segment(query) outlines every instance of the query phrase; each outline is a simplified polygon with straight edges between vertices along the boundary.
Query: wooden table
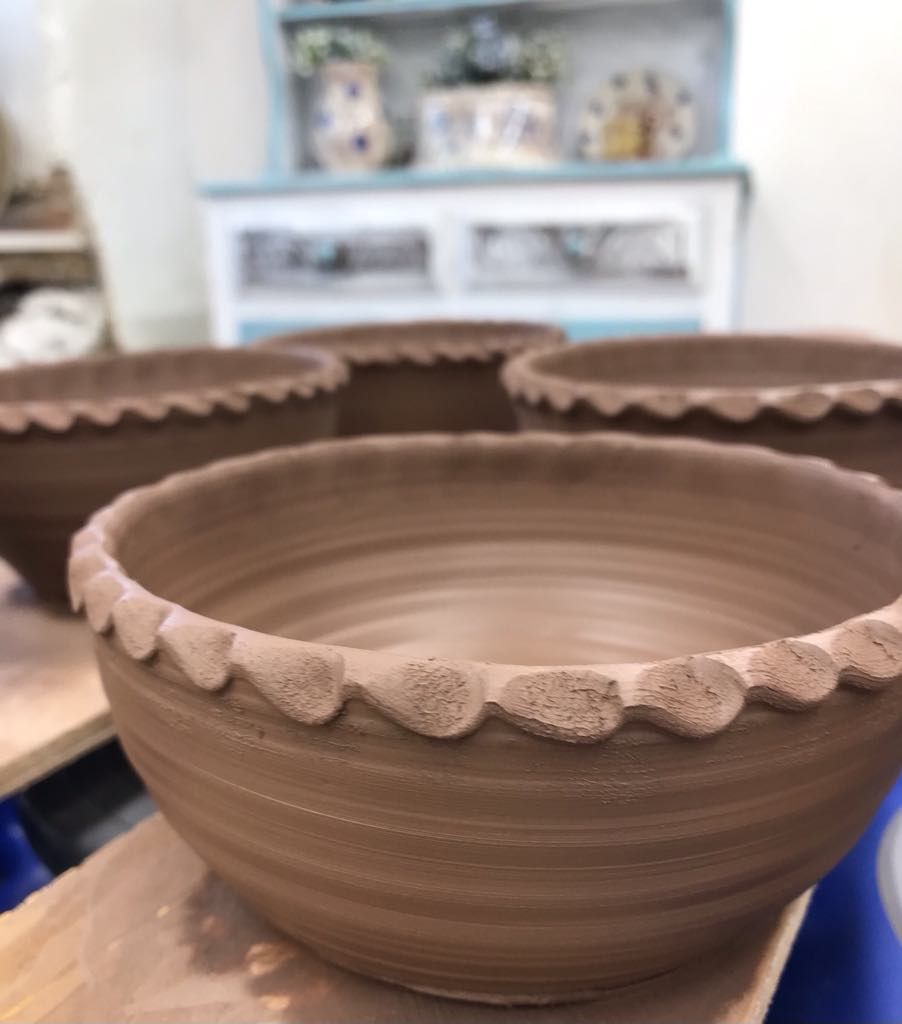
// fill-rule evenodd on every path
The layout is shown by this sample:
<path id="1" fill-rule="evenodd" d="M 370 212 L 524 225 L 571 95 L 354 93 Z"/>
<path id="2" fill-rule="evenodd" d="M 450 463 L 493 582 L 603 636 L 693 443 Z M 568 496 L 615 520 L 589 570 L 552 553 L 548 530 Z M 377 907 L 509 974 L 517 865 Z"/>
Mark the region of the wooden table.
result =
<path id="1" fill-rule="evenodd" d="M 618 991 L 594 1002 L 563 1007 L 510 1010 L 442 1001 L 364 979 L 327 965 L 304 948 L 284 938 L 246 908 L 178 838 L 158 815 L 116 840 L 0 919 L 0 1021 L 133 1024 L 291 1021 L 300 1024 L 594 1024 L 761 1024 L 806 908 L 806 895 L 757 934 L 746 935 L 741 946 L 724 949 L 662 980 Z"/>
<path id="2" fill-rule="evenodd" d="M 0 560 L 0 798 L 19 790 L 95 747 L 113 735 L 112 720 L 93 657 L 90 632 L 83 621 L 64 612 L 52 612 L 40 606 L 7 565 Z"/>

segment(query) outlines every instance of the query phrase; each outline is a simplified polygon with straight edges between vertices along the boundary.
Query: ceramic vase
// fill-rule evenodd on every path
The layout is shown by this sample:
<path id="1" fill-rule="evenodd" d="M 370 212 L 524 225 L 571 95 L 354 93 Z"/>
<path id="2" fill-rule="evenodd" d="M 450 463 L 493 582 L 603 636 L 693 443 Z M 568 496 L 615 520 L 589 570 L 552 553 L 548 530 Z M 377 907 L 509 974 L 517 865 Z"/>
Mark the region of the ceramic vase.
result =
<path id="1" fill-rule="evenodd" d="M 70 571 L 72 601 L 86 611 L 118 734 L 164 815 L 188 843 L 260 913 L 337 965 L 420 990 L 485 1002 L 530 1003 L 572 1000 L 663 974 L 744 939 L 830 870 L 858 838 L 898 774 L 902 741 L 902 503 L 878 478 L 759 448 L 617 435 L 430 435 L 327 441 L 216 464 L 128 493 L 95 517 L 74 543 Z"/>
<path id="2" fill-rule="evenodd" d="M 324 65 L 317 75 L 317 95 L 312 116 L 311 138 L 314 154 L 319 165 L 333 171 L 367 171 L 379 168 L 387 161 L 391 146 L 391 131 L 384 113 L 379 84 L 379 68 L 371 64 L 346 61 L 333 61 Z"/>

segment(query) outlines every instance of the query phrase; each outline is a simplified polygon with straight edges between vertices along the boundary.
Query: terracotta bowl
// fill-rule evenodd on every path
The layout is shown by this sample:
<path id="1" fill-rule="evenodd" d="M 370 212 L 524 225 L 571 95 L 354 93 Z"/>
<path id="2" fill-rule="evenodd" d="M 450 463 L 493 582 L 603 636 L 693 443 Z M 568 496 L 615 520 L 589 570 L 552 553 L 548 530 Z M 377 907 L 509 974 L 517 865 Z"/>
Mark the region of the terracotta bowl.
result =
<path id="1" fill-rule="evenodd" d="M 902 345 L 850 337 L 778 336 L 693 336 L 596 341 L 547 354 L 529 354 L 509 362 L 502 379 L 515 402 L 519 423 L 523 428 L 566 430 L 622 429 L 640 433 L 693 435 L 719 441 L 764 444 L 784 451 L 829 457 L 852 467 L 882 474 L 895 484 L 902 485 Z"/>
<path id="2" fill-rule="evenodd" d="M 314 345 L 337 354 L 352 367 L 351 383 L 342 396 L 339 433 L 344 436 L 421 431 L 514 430 L 516 423 L 511 405 L 497 377 L 505 358 L 527 350 L 545 349 L 563 344 L 565 336 L 557 327 L 533 323 L 482 321 L 423 321 L 359 325 L 280 335 L 259 342 L 254 346 L 287 350 Z"/>
<path id="3" fill-rule="evenodd" d="M 221 457 L 333 435 L 337 417 L 336 391 L 349 376 L 342 363 L 327 353 L 308 352 L 299 361 L 283 354 L 216 350 L 207 348 L 67 362 L 0 372 L 0 553 L 27 579 L 43 600 L 66 602 L 66 560 L 71 536 L 93 512 L 125 489 L 160 478 L 172 472 Z"/>
<path id="4" fill-rule="evenodd" d="M 410 987 L 470 999 L 513 1003 L 566 1000 L 658 975 L 745 935 L 822 876 L 859 837 L 900 768 L 902 743 L 902 498 L 881 481 L 817 460 L 690 440 L 526 434 L 375 438 L 325 443 L 219 463 L 122 496 L 76 537 L 70 567 L 71 597 L 87 614 L 119 735 L 166 817 L 188 842 L 261 913 L 338 965 Z"/>

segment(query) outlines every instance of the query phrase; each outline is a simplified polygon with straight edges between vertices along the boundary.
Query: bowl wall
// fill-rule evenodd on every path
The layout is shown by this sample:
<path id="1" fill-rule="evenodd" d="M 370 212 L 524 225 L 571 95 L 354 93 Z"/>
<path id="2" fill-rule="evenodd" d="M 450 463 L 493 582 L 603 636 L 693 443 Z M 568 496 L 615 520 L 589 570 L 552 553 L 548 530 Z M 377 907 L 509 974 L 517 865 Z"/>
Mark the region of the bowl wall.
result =
<path id="1" fill-rule="evenodd" d="M 163 812 L 186 840 L 260 912 L 337 964 L 400 984 L 466 998 L 502 1002 L 564 1001 L 657 975 L 740 937 L 818 880 L 855 842 L 899 770 L 902 733 L 902 511 L 897 494 L 881 483 L 822 462 L 753 449 L 606 435 L 422 436 L 332 442 L 217 464 L 123 497 L 80 536 L 72 562 L 73 594 L 84 599 L 117 731 Z"/>
<path id="2" fill-rule="evenodd" d="M 603 744 L 576 747 L 527 735 L 501 722 L 490 722 L 469 738 L 452 742 L 420 738 L 353 702 L 333 725 L 306 727 L 293 723 L 247 685 L 234 682 L 226 695 L 210 695 L 124 657 L 108 639 L 99 639 L 97 651 L 121 741 L 165 816 L 187 842 L 259 912 L 326 958 L 355 971 L 416 988 L 486 1001 L 523 1002 L 567 1000 L 660 974 L 729 942 L 815 883 L 855 842 L 898 772 L 902 717 L 898 688 L 878 695 L 844 692 L 817 713 L 788 713 L 761 708 L 737 727 L 709 741 L 674 740 L 646 727 L 625 730 Z"/>
<path id="3" fill-rule="evenodd" d="M 520 429 L 567 431 L 619 430 L 647 435 L 697 437 L 718 442 L 762 445 L 789 453 L 823 456 L 855 469 L 881 474 L 898 487 L 902 480 L 902 346 L 869 340 L 794 336 L 694 336 L 589 342 L 531 361 L 521 370 L 508 366 L 505 376 Z"/>
<path id="4" fill-rule="evenodd" d="M 446 431 L 513 431 L 517 425 L 511 402 L 501 385 L 498 376 L 503 360 L 498 357 L 482 361 L 451 362 L 444 360 L 425 366 L 408 363 L 362 365 L 354 368 L 349 385 L 341 399 L 339 435 L 349 437 L 371 434 Z"/>
<path id="5" fill-rule="evenodd" d="M 513 431 L 517 426 L 511 403 L 498 377 L 505 356 L 527 350 L 554 347 L 563 343 L 564 334 L 554 326 L 530 323 L 478 321 L 415 321 L 356 325 L 298 332 L 264 339 L 253 348 L 289 352 L 313 344 L 346 360 L 352 369 L 351 382 L 341 398 L 339 436 L 351 437 L 369 434 L 459 431 Z"/>
<path id="6" fill-rule="evenodd" d="M 91 514 L 126 489 L 157 480 L 175 471 L 204 464 L 218 458 L 332 436 L 336 428 L 338 412 L 335 393 L 320 393 L 309 399 L 295 396 L 275 405 L 257 403 L 247 415 L 218 410 L 202 417 L 171 413 L 159 423 L 128 415 L 111 428 L 81 422 L 61 433 L 33 427 L 21 434 L 0 434 L 0 553 L 30 584 L 45 602 L 66 603 L 65 570 L 71 536 Z"/>
<path id="7" fill-rule="evenodd" d="M 667 437 L 690 436 L 725 444 L 760 445 L 790 454 L 809 455 L 830 459 L 852 469 L 881 475 L 896 487 L 902 486 L 902 415 L 895 411 L 885 410 L 865 417 L 841 411 L 827 415 L 813 423 L 798 423 L 774 413 L 761 414 L 748 423 L 730 423 L 704 412 L 690 413 L 674 421 L 635 411 L 608 417 L 585 405 L 561 413 L 545 403 L 539 406 L 514 398 L 515 417 L 520 430 L 578 432 L 620 430 L 633 434 Z"/>

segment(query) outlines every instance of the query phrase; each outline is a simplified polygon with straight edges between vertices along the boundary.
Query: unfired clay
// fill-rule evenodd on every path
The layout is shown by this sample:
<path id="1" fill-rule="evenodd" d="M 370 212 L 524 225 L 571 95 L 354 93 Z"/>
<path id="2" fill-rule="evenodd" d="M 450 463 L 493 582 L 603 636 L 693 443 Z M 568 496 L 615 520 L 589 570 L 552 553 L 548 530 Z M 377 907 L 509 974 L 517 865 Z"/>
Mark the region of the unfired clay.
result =
<path id="1" fill-rule="evenodd" d="M 0 553 L 28 580 L 44 600 L 65 602 L 65 568 L 70 538 L 91 513 L 125 489 L 216 458 L 332 435 L 337 417 L 336 390 L 347 380 L 347 369 L 329 353 L 309 352 L 299 360 L 273 353 L 195 349 L 25 367 L 0 373 Z"/>
<path id="2" fill-rule="evenodd" d="M 829 457 L 854 468 L 883 474 L 897 486 L 902 482 L 902 345 L 848 337 L 778 336 L 693 336 L 601 341 L 577 345 L 556 353 L 523 356 L 510 362 L 503 371 L 504 382 L 515 403 L 521 427 L 575 431 L 617 429 L 640 433 L 693 435 L 719 441 L 762 444 L 785 451 Z"/>
<path id="3" fill-rule="evenodd" d="M 280 335 L 261 342 L 257 346 L 286 350 L 314 345 L 334 353 L 349 362 L 353 376 L 341 399 L 340 434 L 346 436 L 366 434 L 420 431 L 513 430 L 516 424 L 510 402 L 497 377 L 504 359 L 520 352 L 562 345 L 564 333 L 551 325 L 495 321 L 420 321 L 359 325 Z"/>
<path id="4" fill-rule="evenodd" d="M 73 602 L 86 611 L 119 735 L 163 812 L 186 840 L 260 912 L 337 964 L 411 987 L 471 999 L 511 1003 L 564 1000 L 661 974 L 741 936 L 824 875 L 861 833 L 899 769 L 902 738 L 902 503 L 878 479 L 760 449 L 612 435 L 422 436 L 323 443 L 223 462 L 129 493 L 95 516 L 74 542 L 69 577 Z"/>

